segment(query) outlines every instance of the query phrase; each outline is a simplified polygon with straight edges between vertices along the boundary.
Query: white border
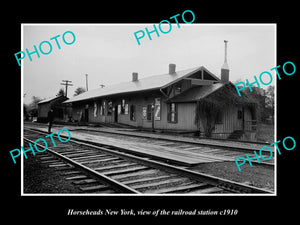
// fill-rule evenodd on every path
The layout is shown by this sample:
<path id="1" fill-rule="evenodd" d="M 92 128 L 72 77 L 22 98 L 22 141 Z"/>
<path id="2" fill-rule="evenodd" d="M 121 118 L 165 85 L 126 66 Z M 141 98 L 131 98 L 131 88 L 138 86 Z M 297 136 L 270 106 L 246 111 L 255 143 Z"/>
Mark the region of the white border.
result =
<path id="1" fill-rule="evenodd" d="M 276 76 L 274 87 L 274 101 L 275 99 L 274 106 L 274 143 L 277 139 L 277 78 Z M 274 148 L 274 154 L 275 152 L 274 161 L 274 193 L 276 197 L 277 195 L 277 153 L 275 145 Z M 275 24 L 275 44 L 274 48 L 275 50 L 275 54 L 274 59 L 275 63 L 274 67 L 278 65 L 277 58 L 277 24 Z"/>
<path id="2" fill-rule="evenodd" d="M 24 193 L 24 182 L 23 165 L 24 161 L 23 156 L 23 151 L 21 154 L 21 196 L 109 196 L 113 197 L 118 196 L 133 196 L 131 197 L 140 196 L 185 196 L 208 196 L 212 197 L 219 196 L 277 196 L 277 153 L 274 149 L 275 154 L 274 161 L 274 193 L 270 194 L 72 194 L 74 193 L 66 194 L 62 194 L 48 193 L 50 194 L 42 193 L 34 193 L 30 194 L 28 193 Z M 39 26 L 43 25 L 48 26 L 86 26 L 117 26 L 150 25 L 154 24 L 148 23 L 143 23 L 117 24 L 119 23 L 110 24 L 102 23 L 104 24 L 83 23 L 77 24 L 79 23 L 60 24 L 62 23 L 55 24 L 51 23 L 21 23 L 21 51 L 25 50 L 24 49 L 24 44 L 23 40 L 24 36 L 24 26 L 28 25 L 33 26 Z M 224 24 L 214 23 L 206 23 L 202 24 L 196 23 L 190 24 L 180 24 L 180 26 L 193 26 L 197 25 L 204 26 L 229 26 L 227 25 L 234 26 L 274 26 L 275 30 L 275 43 L 274 50 L 275 48 L 274 61 L 275 63 L 274 68 L 277 64 L 277 23 L 265 23 L 261 24 L 249 23 L 228 23 Z M 23 134 L 24 130 L 23 115 L 23 107 L 24 77 L 23 73 L 24 71 L 24 63 L 21 63 L 21 143 L 23 147 Z M 274 126 L 274 141 L 277 140 L 277 79 L 275 79 L 275 92 L 274 99 L 275 97 L 274 116 L 275 121 Z"/>
<path id="3" fill-rule="evenodd" d="M 24 120 L 23 116 L 24 110 L 23 112 L 24 99 L 23 94 L 24 96 L 24 78 L 23 74 L 24 70 L 24 66 L 22 62 L 21 65 L 21 142 L 21 146 L 24 146 L 24 138 L 23 140 L 24 134 L 23 136 L 24 130 Z M 23 166 L 24 159 L 23 154 L 23 153 L 21 150 L 21 156 L 20 154 L 21 160 L 21 196 L 26 195 L 25 193 L 24 195 L 24 185 L 23 180 L 24 182 L 24 176 L 23 171 L 24 173 Z M 21 23 L 21 51 L 25 50 L 24 49 L 24 40 L 23 42 L 24 36 L 24 27 Z"/>

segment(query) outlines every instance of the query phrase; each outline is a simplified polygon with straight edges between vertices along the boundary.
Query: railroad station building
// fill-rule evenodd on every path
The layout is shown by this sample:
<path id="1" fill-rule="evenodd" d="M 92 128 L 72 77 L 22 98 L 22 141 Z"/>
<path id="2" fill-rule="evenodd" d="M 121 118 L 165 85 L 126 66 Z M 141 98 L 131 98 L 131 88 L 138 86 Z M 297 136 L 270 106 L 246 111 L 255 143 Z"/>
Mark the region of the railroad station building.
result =
<path id="1" fill-rule="evenodd" d="M 77 122 L 100 124 L 107 123 L 113 123 L 124 124 L 139 128 L 148 129 L 192 133 L 205 137 L 221 138 L 223 139 L 232 138 L 255 141 L 256 139 L 256 123 L 257 113 L 255 100 L 251 98 L 251 94 L 243 93 L 243 97 L 239 97 L 234 86 L 229 80 L 229 69 L 225 58 L 225 62 L 221 69 L 221 74 L 220 78 L 203 66 L 177 71 L 175 64 L 169 64 L 169 69 L 167 73 L 162 74 L 139 79 L 138 73 L 132 73 L 132 77 L 131 81 L 125 82 L 102 88 L 91 90 L 69 99 L 64 102 L 73 108 L 70 117 Z"/>
<path id="2" fill-rule="evenodd" d="M 56 121 L 65 121 L 66 119 L 67 114 L 68 116 L 66 109 L 66 105 L 62 104 L 62 102 L 66 101 L 68 98 L 65 96 L 56 96 L 47 99 L 41 100 L 43 101 L 38 102 L 38 116 L 37 121 L 40 122 L 47 122 L 48 113 L 51 108 L 53 109 Z"/>

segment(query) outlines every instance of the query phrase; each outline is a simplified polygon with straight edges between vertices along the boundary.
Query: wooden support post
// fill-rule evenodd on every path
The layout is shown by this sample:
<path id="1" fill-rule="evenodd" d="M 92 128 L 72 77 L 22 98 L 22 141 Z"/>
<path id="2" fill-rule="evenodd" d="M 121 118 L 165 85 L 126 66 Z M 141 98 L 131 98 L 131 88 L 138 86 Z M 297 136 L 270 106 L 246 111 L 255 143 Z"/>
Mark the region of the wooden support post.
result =
<path id="1" fill-rule="evenodd" d="M 152 132 L 156 131 L 154 129 L 154 109 L 155 107 L 154 102 L 151 106 L 151 113 L 152 127 Z"/>

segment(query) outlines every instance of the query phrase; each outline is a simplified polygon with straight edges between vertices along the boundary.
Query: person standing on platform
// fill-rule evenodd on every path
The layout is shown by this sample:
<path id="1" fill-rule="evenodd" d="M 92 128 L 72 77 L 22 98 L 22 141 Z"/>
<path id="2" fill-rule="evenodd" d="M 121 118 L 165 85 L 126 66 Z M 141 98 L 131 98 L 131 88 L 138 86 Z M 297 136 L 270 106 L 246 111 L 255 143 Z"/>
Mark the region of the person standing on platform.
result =
<path id="1" fill-rule="evenodd" d="M 54 118 L 54 112 L 52 108 L 51 108 L 48 113 L 48 133 L 50 134 L 51 133 L 51 129 Z"/>

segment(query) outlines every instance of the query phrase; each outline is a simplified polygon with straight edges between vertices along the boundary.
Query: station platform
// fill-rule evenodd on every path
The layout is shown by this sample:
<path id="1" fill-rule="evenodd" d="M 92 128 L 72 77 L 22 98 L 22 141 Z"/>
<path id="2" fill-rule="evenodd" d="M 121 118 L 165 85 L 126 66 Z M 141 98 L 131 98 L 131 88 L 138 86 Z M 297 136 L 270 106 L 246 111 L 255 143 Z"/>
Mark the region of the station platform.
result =
<path id="1" fill-rule="evenodd" d="M 72 139 L 97 144 L 112 146 L 114 146 L 123 150 L 128 153 L 133 153 L 137 155 L 169 162 L 184 166 L 191 166 L 203 163 L 229 161 L 234 161 L 233 157 L 221 155 L 204 154 L 204 153 L 182 150 L 169 146 L 156 145 L 155 143 L 147 142 L 139 142 L 128 139 L 126 139 L 126 136 L 141 137 L 152 138 L 156 140 L 168 140 L 176 142 L 201 144 L 209 146 L 220 147 L 228 146 L 229 147 L 233 147 L 237 149 L 252 150 L 258 150 L 265 145 L 258 144 L 238 142 L 222 140 L 217 140 L 203 139 L 192 137 L 185 137 L 177 135 L 173 135 L 156 133 L 137 131 L 136 129 L 124 128 L 95 127 L 87 126 L 56 125 L 55 125 L 52 128 L 52 132 L 57 132 L 62 128 L 66 128 L 71 132 Z M 25 127 L 31 128 L 46 132 L 48 129 L 47 124 L 25 123 Z M 101 133 L 114 134 L 121 134 L 125 136 L 122 140 L 115 137 L 110 137 L 106 135 L 101 136 Z M 84 132 L 86 131 L 94 131 L 92 132 Z"/>

